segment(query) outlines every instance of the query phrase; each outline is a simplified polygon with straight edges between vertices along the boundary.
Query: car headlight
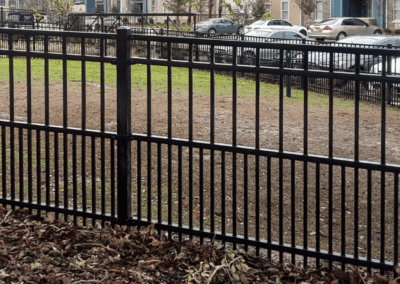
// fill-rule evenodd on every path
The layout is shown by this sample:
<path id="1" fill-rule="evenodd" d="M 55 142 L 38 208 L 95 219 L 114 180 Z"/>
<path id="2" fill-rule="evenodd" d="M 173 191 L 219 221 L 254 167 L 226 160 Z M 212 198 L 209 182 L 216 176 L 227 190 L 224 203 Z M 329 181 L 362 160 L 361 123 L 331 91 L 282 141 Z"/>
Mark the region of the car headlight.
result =
<path id="1" fill-rule="evenodd" d="M 206 25 L 197 25 L 196 28 L 202 28 L 206 27 Z"/>

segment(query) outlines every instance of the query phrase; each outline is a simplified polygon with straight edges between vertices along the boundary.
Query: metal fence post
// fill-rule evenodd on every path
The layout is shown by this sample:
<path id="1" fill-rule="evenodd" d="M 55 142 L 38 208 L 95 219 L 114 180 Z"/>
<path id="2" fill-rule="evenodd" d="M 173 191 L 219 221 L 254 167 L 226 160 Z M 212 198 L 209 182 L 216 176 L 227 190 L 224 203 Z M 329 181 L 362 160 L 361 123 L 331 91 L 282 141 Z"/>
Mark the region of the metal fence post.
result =
<path id="1" fill-rule="evenodd" d="M 1 16 L 0 14 L 1 18 L 0 19 L 1 23 L 1 27 L 4 27 L 4 13 L 3 15 L 4 11 L 3 7 L 0 8 Z"/>
<path id="2" fill-rule="evenodd" d="M 287 97 L 291 97 L 291 77 L 289 74 L 286 78 L 286 93 Z M 286 55 L 287 66 L 288 68 L 292 68 L 291 54 L 290 52 L 292 51 L 285 51 L 287 52 Z"/>
<path id="3" fill-rule="evenodd" d="M 127 27 L 121 27 L 117 29 L 117 48 L 116 52 L 117 56 L 116 64 L 117 72 L 117 134 L 118 138 L 117 143 L 117 182 L 118 186 L 117 191 L 118 197 L 117 201 L 118 211 L 118 219 L 119 223 L 123 223 L 131 218 L 131 143 L 130 139 L 131 129 L 131 67 L 130 63 L 131 41 L 129 37 L 131 34 L 131 29 Z"/>
<path id="4" fill-rule="evenodd" d="M 195 44 L 195 60 L 198 61 L 199 61 L 199 48 L 198 44 Z M 198 34 L 195 30 L 195 38 L 199 37 L 198 36 Z"/>
<path id="5" fill-rule="evenodd" d="M 387 104 L 389 104 L 390 106 L 391 103 L 393 91 L 393 85 L 392 83 L 388 83 L 388 89 Z M 387 59 L 388 62 L 387 67 L 387 75 L 391 75 L 392 63 L 392 56 L 388 56 Z M 387 47 L 388 49 L 392 49 L 392 44 L 388 44 Z"/>

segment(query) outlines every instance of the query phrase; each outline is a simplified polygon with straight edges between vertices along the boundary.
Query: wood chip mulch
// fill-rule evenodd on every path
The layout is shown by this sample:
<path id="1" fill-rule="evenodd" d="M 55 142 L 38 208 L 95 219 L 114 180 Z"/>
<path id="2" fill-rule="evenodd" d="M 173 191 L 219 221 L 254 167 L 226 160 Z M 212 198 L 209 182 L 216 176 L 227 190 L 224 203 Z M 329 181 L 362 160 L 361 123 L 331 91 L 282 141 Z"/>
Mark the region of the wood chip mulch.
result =
<path id="1" fill-rule="evenodd" d="M 393 279 L 379 275 L 369 275 L 355 268 L 345 272 L 341 270 L 328 271 L 326 267 L 318 269 L 309 267 L 305 269 L 287 263 L 281 264 L 269 262 L 262 258 L 252 256 L 242 251 L 226 252 L 222 244 L 205 244 L 200 246 L 194 241 L 189 240 L 181 242 L 169 240 L 164 236 L 159 236 L 152 225 L 140 231 L 131 231 L 125 226 L 106 227 L 102 229 L 87 227 L 75 226 L 71 223 L 55 220 L 51 213 L 45 218 L 30 215 L 26 209 L 9 210 L 0 206 L 0 283 L 60 283 L 67 284 L 90 283 L 285 283 L 330 283 L 334 284 L 347 283 L 387 283 L 391 284 L 400 283 L 400 279 Z"/>

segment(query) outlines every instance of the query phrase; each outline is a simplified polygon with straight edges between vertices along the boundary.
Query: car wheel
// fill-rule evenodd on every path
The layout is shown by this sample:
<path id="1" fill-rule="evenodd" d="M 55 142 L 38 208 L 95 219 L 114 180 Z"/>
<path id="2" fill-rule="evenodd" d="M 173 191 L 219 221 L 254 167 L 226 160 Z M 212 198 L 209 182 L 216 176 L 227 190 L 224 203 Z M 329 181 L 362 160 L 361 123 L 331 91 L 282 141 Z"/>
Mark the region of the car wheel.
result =
<path id="1" fill-rule="evenodd" d="M 237 31 L 237 34 L 243 34 L 243 27 L 239 27 Z"/>
<path id="2" fill-rule="evenodd" d="M 382 35 L 382 32 L 380 30 L 376 30 L 375 32 L 374 30 L 374 34 L 378 35 Z"/>
<path id="3" fill-rule="evenodd" d="M 208 32 L 208 34 L 216 34 L 216 30 L 214 29 L 209 29 Z"/>
<path id="4" fill-rule="evenodd" d="M 299 32 L 305 36 L 307 36 L 307 31 L 306 30 L 302 30 Z"/>
<path id="5" fill-rule="evenodd" d="M 337 36 L 336 40 L 340 40 L 345 38 L 346 37 L 347 37 L 346 33 L 342 32 L 340 32 Z"/>
<path id="6" fill-rule="evenodd" d="M 244 51 L 244 64 L 247 65 L 254 65 L 255 63 L 255 57 L 254 53 L 250 51 L 246 51 L 245 53 Z"/>

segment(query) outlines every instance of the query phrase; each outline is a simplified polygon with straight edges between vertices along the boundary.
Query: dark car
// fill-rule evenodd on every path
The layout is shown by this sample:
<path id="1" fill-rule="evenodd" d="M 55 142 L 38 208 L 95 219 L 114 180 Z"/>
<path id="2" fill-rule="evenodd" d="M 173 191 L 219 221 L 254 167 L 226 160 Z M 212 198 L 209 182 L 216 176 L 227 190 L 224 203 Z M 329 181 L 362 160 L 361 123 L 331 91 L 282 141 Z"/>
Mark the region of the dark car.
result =
<path id="1" fill-rule="evenodd" d="M 386 49 L 390 45 L 394 48 L 400 48 L 400 36 L 378 35 L 360 35 L 344 38 L 331 45 L 332 46 L 343 47 L 372 48 Z M 339 48 L 337 52 L 334 53 L 333 66 L 334 71 L 354 72 L 356 63 L 356 55 L 349 53 L 340 53 Z M 309 69 L 329 70 L 330 54 L 325 52 L 309 52 Z M 373 66 L 382 62 L 382 56 L 374 55 L 360 55 L 360 72 L 369 73 Z M 336 80 L 335 86 L 344 86 L 348 81 L 346 80 Z"/>
<path id="2" fill-rule="evenodd" d="M 261 41 L 274 43 L 301 44 L 303 39 L 307 40 L 308 38 L 302 34 L 294 31 L 289 30 L 265 29 L 259 30 L 254 30 L 250 32 L 245 35 L 245 40 L 250 41 Z M 278 49 L 260 49 L 260 65 L 279 66 L 279 62 L 280 52 Z M 244 52 L 245 63 L 251 64 L 255 64 L 255 58 L 256 50 L 247 48 L 243 50 Z M 284 63 L 285 67 L 287 63 L 287 58 L 290 57 L 293 63 L 297 61 L 302 59 L 302 54 L 298 51 L 293 50 L 288 53 L 284 52 L 285 56 Z"/>
<path id="3" fill-rule="evenodd" d="M 6 19 L 5 22 L 5 26 L 11 28 L 17 28 L 30 29 L 34 28 L 34 15 L 31 13 L 13 12 L 8 14 Z"/>
<path id="4" fill-rule="evenodd" d="M 257 42 L 280 43 L 297 44 L 301 44 L 303 39 L 307 39 L 307 37 L 302 34 L 288 30 L 266 29 L 254 30 L 248 33 L 246 33 L 243 39 L 246 41 Z M 280 49 L 262 48 L 264 49 L 260 49 L 260 64 L 264 66 L 279 66 Z M 254 65 L 256 58 L 256 48 L 237 48 L 237 57 L 241 58 L 243 64 Z M 233 50 L 231 46 L 215 46 L 216 59 L 219 58 L 226 57 L 225 61 L 229 62 L 228 58 L 233 56 Z M 290 53 L 291 62 L 294 63 L 303 58 L 301 52 L 293 50 Z M 288 53 L 286 51 L 285 54 L 284 64 L 287 64 Z M 223 61 L 221 58 L 219 61 Z"/>
<path id="5" fill-rule="evenodd" d="M 243 25 L 241 24 L 236 24 L 234 23 L 230 20 L 226 18 L 212 18 L 214 19 L 210 19 L 197 23 L 196 25 L 192 27 L 192 31 L 199 33 L 206 34 L 227 33 L 233 33 L 242 34 L 243 32 Z"/>
<path id="6" fill-rule="evenodd" d="M 387 48 L 389 44 L 393 47 L 400 47 L 400 36 L 376 35 L 361 35 L 359 36 L 354 36 L 342 39 L 333 44 L 332 46 L 343 47 L 379 48 Z M 354 70 L 356 57 L 355 54 L 346 54 L 337 52 L 334 55 L 333 61 L 335 70 Z M 314 65 L 320 67 L 320 69 L 329 69 L 329 53 L 323 53 L 311 52 L 309 55 L 309 62 Z M 381 56 L 369 55 L 362 55 L 360 58 L 360 70 L 368 72 L 372 66 L 382 61 Z"/>

